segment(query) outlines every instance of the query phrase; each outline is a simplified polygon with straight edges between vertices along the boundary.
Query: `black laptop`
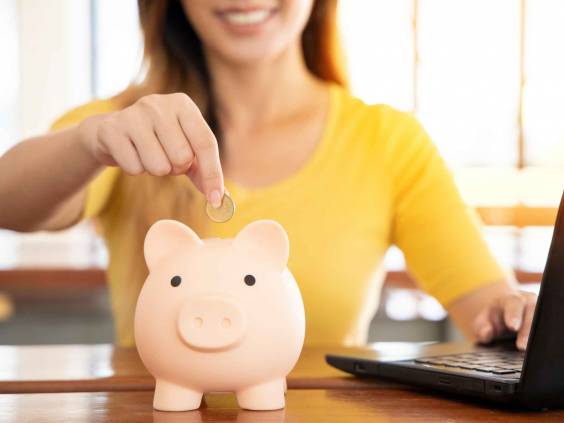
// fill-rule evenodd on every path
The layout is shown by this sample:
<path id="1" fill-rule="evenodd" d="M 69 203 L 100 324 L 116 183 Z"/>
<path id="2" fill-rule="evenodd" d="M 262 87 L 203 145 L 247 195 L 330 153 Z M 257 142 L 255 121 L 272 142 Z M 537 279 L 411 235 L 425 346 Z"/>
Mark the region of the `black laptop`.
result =
<path id="1" fill-rule="evenodd" d="M 369 348 L 358 353 L 330 354 L 326 356 L 327 363 L 339 369 L 359 376 L 387 378 L 411 384 L 533 408 L 555 408 L 564 406 L 564 195 L 559 210 L 537 302 L 528 345 L 526 353 L 516 350 L 512 341 L 488 346 L 474 346 L 467 343 L 463 348 L 447 344 L 436 344 L 427 348 L 431 353 L 408 358 L 383 358 Z"/>

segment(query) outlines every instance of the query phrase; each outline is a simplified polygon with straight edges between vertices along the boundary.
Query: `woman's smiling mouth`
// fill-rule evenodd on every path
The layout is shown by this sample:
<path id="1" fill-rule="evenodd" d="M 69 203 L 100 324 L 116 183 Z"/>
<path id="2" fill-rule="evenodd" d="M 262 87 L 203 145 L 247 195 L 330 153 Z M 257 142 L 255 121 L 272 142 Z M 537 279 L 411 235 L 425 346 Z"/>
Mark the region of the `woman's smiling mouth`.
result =
<path id="1" fill-rule="evenodd" d="M 217 13 L 221 20 L 233 29 L 245 30 L 252 30 L 257 29 L 264 24 L 277 12 L 277 8 L 254 8 L 245 10 L 241 9 L 233 9 L 222 11 Z"/>

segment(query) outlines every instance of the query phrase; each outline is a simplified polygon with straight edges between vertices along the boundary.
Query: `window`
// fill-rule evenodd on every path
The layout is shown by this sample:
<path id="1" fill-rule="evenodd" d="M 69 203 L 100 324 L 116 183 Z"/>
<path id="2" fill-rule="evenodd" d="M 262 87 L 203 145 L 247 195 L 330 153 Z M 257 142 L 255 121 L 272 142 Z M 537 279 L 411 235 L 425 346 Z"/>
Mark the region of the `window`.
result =
<path id="1" fill-rule="evenodd" d="M 0 147 L 2 154 L 18 140 L 46 131 L 52 122 L 66 110 L 88 101 L 92 96 L 90 52 L 90 2 L 85 0 L 55 0 L 47 2 L 38 2 L 11 0 L 3 0 L 0 4 L 0 43 L 4 61 L 0 71 Z M 105 255 L 100 242 L 93 234 L 89 224 L 85 223 L 70 230 L 52 234 L 41 233 L 17 234 L 7 231 L 0 231 L 0 268 L 23 267 L 84 267 L 99 266 L 105 264 Z"/>
<path id="2" fill-rule="evenodd" d="M 414 112 L 423 124 L 447 161 L 466 200 L 476 207 L 487 225 L 486 237 L 495 254 L 504 265 L 516 269 L 518 277 L 524 281 L 537 280 L 544 265 L 558 204 L 564 188 L 564 95 L 564 57 L 556 53 L 564 36 L 564 2 L 557 0 L 536 1 L 530 0 L 381 0 L 348 0 L 340 2 L 340 22 L 354 92 L 368 103 L 386 103 L 402 110 Z M 415 299 L 393 291 L 387 306 L 388 315 L 398 318 L 403 316 L 400 305 Z M 399 270 L 404 268 L 403 258 L 397 249 L 392 249 L 387 256 L 387 268 Z M 424 309 L 417 314 L 426 315 Z"/>
<path id="3" fill-rule="evenodd" d="M 559 117 L 563 112 L 564 83 L 561 77 L 564 66 L 564 59 L 555 53 L 564 30 L 560 23 L 564 15 L 564 3 L 557 0 L 540 2 L 520 0 L 501 0 L 494 2 L 483 0 L 373 0 L 368 4 L 360 0 L 340 2 L 340 24 L 348 57 L 353 91 L 367 102 L 385 102 L 405 111 L 413 111 L 422 122 L 450 165 L 467 200 L 477 206 L 524 206 L 556 208 L 564 187 L 564 125 Z M 483 215 L 488 223 L 510 223 L 507 215 L 499 222 L 486 210 Z M 537 215 L 536 220 L 542 224 L 549 224 L 552 214 L 545 219 Z"/>
<path id="4" fill-rule="evenodd" d="M 19 119 L 17 114 L 18 106 L 19 71 L 17 13 L 17 5 L 16 0 L 5 0 L 0 3 L 0 50 L 2 54 L 4 62 L 10 65 L 0 67 L 0 91 L 2 94 L 0 97 L 0 154 L 3 154 L 12 144 L 17 134 L 17 123 Z"/>
<path id="5" fill-rule="evenodd" d="M 92 89 L 95 96 L 101 98 L 105 98 L 115 94 L 127 87 L 136 77 L 140 68 L 142 56 L 142 40 L 139 26 L 136 0 L 122 0 L 118 2 L 110 0 L 91 0 L 92 24 L 92 66 L 93 70 Z"/>

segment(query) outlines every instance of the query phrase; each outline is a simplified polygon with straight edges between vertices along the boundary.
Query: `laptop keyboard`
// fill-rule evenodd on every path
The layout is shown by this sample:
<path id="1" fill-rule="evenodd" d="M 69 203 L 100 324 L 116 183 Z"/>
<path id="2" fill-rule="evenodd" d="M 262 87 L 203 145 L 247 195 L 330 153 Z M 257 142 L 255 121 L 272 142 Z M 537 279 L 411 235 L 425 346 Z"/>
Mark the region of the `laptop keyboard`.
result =
<path id="1" fill-rule="evenodd" d="M 477 352 L 439 356 L 418 358 L 414 362 L 425 365 L 461 369 L 474 371 L 492 375 L 501 375 L 511 377 L 520 377 L 524 356 L 524 352 L 520 351 L 477 351 Z"/>

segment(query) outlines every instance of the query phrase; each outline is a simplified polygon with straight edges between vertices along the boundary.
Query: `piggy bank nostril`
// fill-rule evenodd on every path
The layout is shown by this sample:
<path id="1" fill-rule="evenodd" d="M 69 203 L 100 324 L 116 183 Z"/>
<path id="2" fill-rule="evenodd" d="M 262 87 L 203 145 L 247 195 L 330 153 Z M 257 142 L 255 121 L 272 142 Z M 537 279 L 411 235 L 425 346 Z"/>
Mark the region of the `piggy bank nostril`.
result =
<path id="1" fill-rule="evenodd" d="M 192 325 L 193 323 L 193 327 L 197 328 L 201 328 L 203 325 L 203 319 L 199 317 L 195 317 L 193 320 Z"/>
<path id="2" fill-rule="evenodd" d="M 228 318 L 223 318 L 221 325 L 223 328 L 227 328 L 231 327 L 231 320 Z"/>

